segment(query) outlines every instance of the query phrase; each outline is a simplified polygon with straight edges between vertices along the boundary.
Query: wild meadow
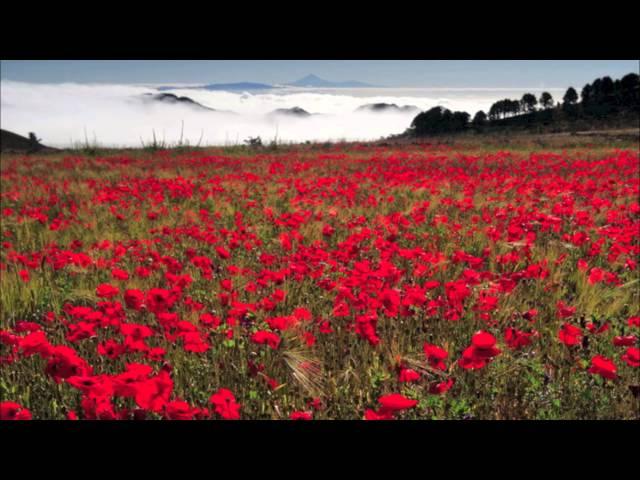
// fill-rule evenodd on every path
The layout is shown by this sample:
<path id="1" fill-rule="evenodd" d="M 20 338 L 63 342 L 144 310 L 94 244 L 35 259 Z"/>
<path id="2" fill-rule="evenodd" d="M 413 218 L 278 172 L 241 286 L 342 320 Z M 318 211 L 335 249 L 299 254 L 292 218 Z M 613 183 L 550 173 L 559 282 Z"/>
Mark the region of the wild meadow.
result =
<path id="1" fill-rule="evenodd" d="M 637 147 L 579 144 L 568 147 L 530 145 L 481 147 L 465 144 L 291 146 L 283 149 L 112 152 L 1 156 L 0 332 L 0 419 L 372 419 L 640 419 L 640 157 Z"/>

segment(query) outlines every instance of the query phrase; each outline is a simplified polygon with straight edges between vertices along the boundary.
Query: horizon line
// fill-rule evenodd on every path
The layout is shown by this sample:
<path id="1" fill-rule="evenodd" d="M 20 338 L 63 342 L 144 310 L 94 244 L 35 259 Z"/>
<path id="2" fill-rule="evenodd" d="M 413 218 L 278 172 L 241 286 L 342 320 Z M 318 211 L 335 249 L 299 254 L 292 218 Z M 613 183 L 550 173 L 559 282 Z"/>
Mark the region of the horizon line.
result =
<path id="1" fill-rule="evenodd" d="M 550 87 L 542 86 L 504 87 L 500 86 L 490 87 L 453 87 L 411 86 L 377 86 L 355 87 L 316 87 L 312 86 L 304 87 L 291 85 L 283 83 L 264 83 L 275 88 L 286 88 L 302 90 L 365 90 L 386 89 L 409 90 L 457 91 L 500 91 L 533 90 L 563 90 L 570 87 L 548 86 Z M 83 85 L 100 86 L 104 85 L 137 86 L 153 88 L 162 86 L 168 88 L 174 86 L 177 88 L 184 87 L 195 87 L 209 85 L 216 85 L 217 83 L 187 82 L 189 83 L 173 82 L 127 82 L 63 81 L 54 82 L 48 81 L 32 81 L 16 80 L 0 77 L 0 82 L 4 81 L 16 83 L 40 85 Z M 224 84 L 229 85 L 237 83 L 263 83 L 255 81 L 240 81 L 236 82 L 221 82 L 218 84 Z M 169 83 L 174 85 L 167 85 Z"/>

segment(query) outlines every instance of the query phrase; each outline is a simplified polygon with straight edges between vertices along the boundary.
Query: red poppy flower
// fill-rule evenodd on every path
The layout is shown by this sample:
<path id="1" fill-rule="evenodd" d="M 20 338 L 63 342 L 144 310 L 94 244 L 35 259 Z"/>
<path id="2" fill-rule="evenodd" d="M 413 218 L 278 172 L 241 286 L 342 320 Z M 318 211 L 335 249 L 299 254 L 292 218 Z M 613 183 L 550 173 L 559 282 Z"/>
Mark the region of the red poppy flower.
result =
<path id="1" fill-rule="evenodd" d="M 278 330 L 283 331 L 288 329 L 292 327 L 297 323 L 297 318 L 291 316 L 281 317 L 275 317 L 267 318 L 266 322 L 272 330 Z"/>
<path id="2" fill-rule="evenodd" d="M 576 310 L 576 307 L 571 307 L 565 304 L 561 301 L 558 301 L 557 306 L 557 316 L 560 318 L 567 318 L 571 317 L 575 314 Z"/>
<path id="3" fill-rule="evenodd" d="M 429 393 L 434 394 L 441 394 L 445 393 L 452 388 L 455 382 L 453 378 L 450 378 L 446 380 L 432 385 L 429 389 Z"/>
<path id="4" fill-rule="evenodd" d="M 605 272 L 605 271 L 600 268 L 596 267 L 595 267 L 591 269 L 588 279 L 588 283 L 592 285 L 593 285 L 603 280 Z"/>
<path id="5" fill-rule="evenodd" d="M 496 340 L 494 336 L 487 332 L 479 331 L 472 338 L 472 345 L 463 351 L 462 357 L 459 361 L 459 365 L 465 369 L 476 369 L 483 368 L 494 357 L 495 357 L 501 353 L 499 349 L 495 347 Z"/>
<path id="6" fill-rule="evenodd" d="M 129 278 L 129 273 L 124 270 L 116 268 L 115 268 L 111 270 L 112 276 L 112 278 L 118 280 L 128 280 Z"/>
<path id="7" fill-rule="evenodd" d="M 378 398 L 378 402 L 382 405 L 382 409 L 386 411 L 396 412 L 407 409 L 414 408 L 418 403 L 418 401 L 409 399 L 400 394 L 387 394 L 389 395 L 384 395 Z"/>
<path id="8" fill-rule="evenodd" d="M 531 338 L 537 335 L 539 333 L 537 331 L 527 332 L 521 331 L 512 327 L 508 327 L 505 331 L 504 337 L 506 342 L 510 349 L 515 350 L 519 349 L 530 344 L 531 344 Z"/>
<path id="9" fill-rule="evenodd" d="M 47 374 L 51 376 L 57 384 L 64 379 L 74 376 L 91 375 L 92 369 L 84 359 L 80 358 L 75 350 L 63 345 L 51 347 L 48 358 L 48 363 L 45 370 Z"/>
<path id="10" fill-rule="evenodd" d="M 441 370 L 446 370 L 446 366 L 444 362 L 448 355 L 448 352 L 440 347 L 426 343 L 425 343 L 423 347 L 424 352 L 427 358 L 429 365 L 434 368 Z"/>
<path id="11" fill-rule="evenodd" d="M 312 420 L 313 418 L 312 414 L 310 412 L 302 411 L 295 411 L 291 413 L 289 418 L 292 420 Z"/>
<path id="12" fill-rule="evenodd" d="M 327 224 L 323 226 L 322 231 L 322 235 L 326 237 L 330 237 L 334 234 L 335 230 L 336 229 L 331 226 Z"/>
<path id="13" fill-rule="evenodd" d="M 588 371 L 593 374 L 599 375 L 607 379 L 617 379 L 616 371 L 616 367 L 613 361 L 601 355 L 597 355 L 591 359 L 591 366 Z"/>
<path id="14" fill-rule="evenodd" d="M 85 394 L 102 397 L 111 396 L 113 392 L 111 379 L 107 376 L 103 375 L 97 376 L 83 375 L 81 376 L 73 376 L 66 379 L 66 383 L 81 391 Z"/>
<path id="15" fill-rule="evenodd" d="M 120 331 L 122 335 L 131 337 L 136 340 L 139 340 L 147 338 L 153 335 L 153 330 L 149 327 L 145 325 L 140 324 L 128 323 L 124 323 L 120 325 Z"/>
<path id="16" fill-rule="evenodd" d="M 637 341 L 637 337 L 634 335 L 630 335 L 626 336 L 617 336 L 613 338 L 613 342 L 614 346 L 631 346 L 635 345 Z"/>
<path id="17" fill-rule="evenodd" d="M 399 382 L 409 383 L 418 381 L 420 378 L 420 374 L 413 369 L 405 368 L 401 368 L 398 379 Z"/>
<path id="18" fill-rule="evenodd" d="M 316 342 L 317 340 L 315 336 L 311 333 L 309 332 L 305 332 L 302 334 L 302 338 L 305 343 L 308 347 L 312 347 Z"/>
<path id="19" fill-rule="evenodd" d="M 146 381 L 153 370 L 151 366 L 145 364 L 131 363 L 126 365 L 126 371 L 113 377 L 112 378 L 114 389 L 114 395 L 128 398 L 135 397 L 138 385 L 142 384 Z"/>
<path id="20" fill-rule="evenodd" d="M 183 338 L 184 350 L 195 353 L 203 353 L 209 349 L 209 344 L 205 340 L 200 332 L 186 332 L 179 335 Z"/>
<path id="21" fill-rule="evenodd" d="M 482 350 L 486 350 L 490 349 L 495 346 L 496 341 L 495 337 L 489 333 L 484 331 L 480 331 L 473 335 L 472 340 L 472 345 L 476 348 Z"/>
<path id="22" fill-rule="evenodd" d="M 170 402 L 166 403 L 164 413 L 165 418 L 172 420 L 192 420 L 196 412 L 187 402 L 180 400 L 175 400 Z"/>
<path id="23" fill-rule="evenodd" d="M 119 293 L 119 289 L 109 284 L 100 284 L 96 289 L 96 296 L 103 298 L 111 298 L 115 296 Z"/>
<path id="24" fill-rule="evenodd" d="M 392 411 L 385 410 L 375 411 L 371 409 L 367 409 L 364 416 L 365 420 L 393 420 L 394 418 Z"/>
<path id="25" fill-rule="evenodd" d="M 320 398 L 312 398 L 314 399 L 310 399 L 307 403 L 308 406 L 314 410 L 319 411 L 322 409 L 322 402 Z"/>
<path id="26" fill-rule="evenodd" d="M 107 339 L 106 341 L 99 344 L 97 348 L 97 353 L 102 356 L 105 356 L 113 360 L 123 354 L 126 350 L 125 346 L 112 339 Z"/>
<path id="27" fill-rule="evenodd" d="M 610 328 L 610 324 L 607 322 L 603 323 L 605 324 L 600 325 L 590 322 L 589 322 L 586 326 L 590 333 L 598 335 L 605 332 L 606 331 Z"/>
<path id="28" fill-rule="evenodd" d="M 536 318 L 538 314 L 538 310 L 536 309 L 530 309 L 530 310 L 524 313 L 523 316 L 525 319 L 531 322 L 535 321 L 535 317 Z"/>
<path id="29" fill-rule="evenodd" d="M 255 343 L 262 344 L 267 344 L 271 348 L 275 350 L 278 349 L 281 340 L 279 336 L 273 332 L 265 331 L 256 331 L 251 337 L 251 341 Z"/>
<path id="30" fill-rule="evenodd" d="M 167 353 L 165 348 L 159 347 L 155 347 L 148 350 L 147 351 L 145 357 L 149 360 L 158 362 L 163 360 L 166 354 Z"/>
<path id="31" fill-rule="evenodd" d="M 210 398 L 210 402 L 214 407 L 214 411 L 224 419 L 231 420 L 235 420 L 240 419 L 240 411 L 241 405 L 237 403 L 235 398 L 231 391 L 222 387 L 214 394 Z"/>
<path id="32" fill-rule="evenodd" d="M 300 321 L 311 321 L 313 317 L 311 313 L 307 308 L 300 307 L 293 310 L 293 316 Z"/>
<path id="33" fill-rule="evenodd" d="M 0 420 L 31 420 L 32 418 L 30 411 L 17 403 L 9 401 L 2 401 L 0 404 Z"/>
<path id="34" fill-rule="evenodd" d="M 377 317 L 373 314 L 369 314 L 365 315 L 361 315 L 356 317 L 356 323 L 355 330 L 358 335 L 366 339 L 370 344 L 374 346 L 380 344 L 380 338 L 378 337 L 376 329 L 377 325 Z"/>
<path id="35" fill-rule="evenodd" d="M 640 367 L 640 348 L 633 347 L 629 347 L 623 355 L 621 355 L 621 359 L 628 365 L 631 367 Z"/>
<path id="36" fill-rule="evenodd" d="M 162 289 L 156 288 L 152 288 L 147 293 L 147 306 L 150 311 L 157 314 L 167 311 L 173 305 L 173 300 L 169 291 Z"/>
<path id="37" fill-rule="evenodd" d="M 125 291 L 124 296 L 125 303 L 128 308 L 135 310 L 140 310 L 144 301 L 144 293 L 140 290 L 134 289 L 130 289 Z"/>
<path id="38" fill-rule="evenodd" d="M 22 321 L 17 321 L 13 330 L 17 333 L 26 332 L 34 332 L 42 330 L 42 327 L 38 324 L 34 322 Z"/>
<path id="39" fill-rule="evenodd" d="M 164 407 L 167 403 L 173 389 L 173 382 L 166 371 L 162 370 L 156 376 L 148 380 L 138 383 L 135 388 L 135 400 L 138 406 L 143 409 L 159 413 L 163 411 Z"/>
<path id="40" fill-rule="evenodd" d="M 579 344 L 581 340 L 583 335 L 581 330 L 577 327 L 568 323 L 564 323 L 559 331 L 558 336 L 561 342 L 568 346 L 573 346 Z"/>
<path id="41" fill-rule="evenodd" d="M 39 331 L 33 332 L 22 338 L 16 337 L 18 346 L 23 355 L 26 357 L 37 354 L 44 358 L 48 357 L 51 353 L 53 349 L 44 332 L 40 330 Z"/>

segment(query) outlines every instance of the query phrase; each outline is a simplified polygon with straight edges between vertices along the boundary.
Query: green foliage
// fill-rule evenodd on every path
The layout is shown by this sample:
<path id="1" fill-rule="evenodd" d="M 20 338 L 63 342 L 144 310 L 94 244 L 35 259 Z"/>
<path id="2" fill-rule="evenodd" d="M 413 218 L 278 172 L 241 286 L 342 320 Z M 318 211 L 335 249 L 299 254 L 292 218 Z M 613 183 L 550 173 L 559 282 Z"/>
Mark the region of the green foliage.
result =
<path id="1" fill-rule="evenodd" d="M 465 112 L 452 112 L 445 108 L 441 107 L 435 107 L 427 111 L 419 114 L 414 118 L 410 128 L 412 135 L 420 136 L 463 131 L 467 128 L 469 120 L 469 114 Z"/>

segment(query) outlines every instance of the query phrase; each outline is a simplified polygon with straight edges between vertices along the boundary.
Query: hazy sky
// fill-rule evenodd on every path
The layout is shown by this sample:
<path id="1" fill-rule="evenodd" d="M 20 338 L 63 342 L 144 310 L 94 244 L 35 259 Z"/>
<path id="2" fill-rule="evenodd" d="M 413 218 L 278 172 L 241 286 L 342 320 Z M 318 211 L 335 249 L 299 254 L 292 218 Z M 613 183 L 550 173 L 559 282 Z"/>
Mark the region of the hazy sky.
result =
<path id="1" fill-rule="evenodd" d="M 524 60 L 520 61 L 494 60 L 407 61 L 403 60 L 242 60 L 207 61 L 167 60 L 98 60 L 76 61 L 56 60 L 30 61 L 0 61 L 1 79 L 27 82 L 50 83 L 72 82 L 85 83 L 208 83 L 248 81 L 271 83 L 283 83 L 292 81 L 311 73 L 332 81 L 356 80 L 387 87 L 521 88 L 531 87 L 544 88 L 573 86 L 578 88 L 598 77 L 607 75 L 618 78 L 630 72 L 639 72 L 639 60 L 586 61 L 582 60 Z"/>

